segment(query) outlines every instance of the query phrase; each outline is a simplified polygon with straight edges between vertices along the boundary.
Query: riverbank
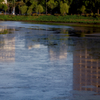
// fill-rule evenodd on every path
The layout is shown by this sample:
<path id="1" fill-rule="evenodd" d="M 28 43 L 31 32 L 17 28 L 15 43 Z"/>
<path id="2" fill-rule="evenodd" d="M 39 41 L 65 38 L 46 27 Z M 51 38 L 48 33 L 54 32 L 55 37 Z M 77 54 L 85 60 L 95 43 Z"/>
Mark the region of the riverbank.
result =
<path id="1" fill-rule="evenodd" d="M 90 16 L 86 17 L 84 16 L 74 15 L 60 16 L 49 15 L 49 16 L 44 15 L 42 16 L 26 16 L 16 15 L 18 16 L 10 15 L 0 15 L 0 21 L 23 21 L 38 22 L 47 22 L 62 23 L 75 23 L 90 24 L 100 24 L 100 17 L 94 17 Z"/>

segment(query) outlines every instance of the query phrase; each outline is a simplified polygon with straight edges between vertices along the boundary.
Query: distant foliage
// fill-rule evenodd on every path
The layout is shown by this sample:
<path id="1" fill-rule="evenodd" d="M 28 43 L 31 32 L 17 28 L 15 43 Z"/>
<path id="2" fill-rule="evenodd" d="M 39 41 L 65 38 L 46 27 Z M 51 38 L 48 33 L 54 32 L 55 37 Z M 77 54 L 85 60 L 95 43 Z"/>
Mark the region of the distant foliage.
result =
<path id="1" fill-rule="evenodd" d="M 84 13 L 86 9 L 86 8 L 83 4 L 80 10 L 82 14 L 83 13 L 84 15 Z"/>
<path id="2" fill-rule="evenodd" d="M 32 3 L 32 0 L 31 1 L 32 4 L 31 5 L 33 11 L 35 11 L 38 4 L 38 2 L 34 0 Z"/>
<path id="3" fill-rule="evenodd" d="M 2 4 L 4 5 L 2 6 L 5 11 L 9 8 L 8 7 L 6 4 Z"/>
<path id="4" fill-rule="evenodd" d="M 48 9 L 49 7 L 52 11 L 58 4 L 58 2 L 53 0 L 49 0 L 47 3 Z"/>
<path id="5" fill-rule="evenodd" d="M 27 5 L 23 6 L 19 9 L 21 9 L 21 13 L 24 14 L 26 14 L 27 10 L 27 6 L 25 6 Z"/>
<path id="6" fill-rule="evenodd" d="M 0 0 L 0 3 L 4 2 L 4 0 Z"/>
<path id="7" fill-rule="evenodd" d="M 27 11 L 27 15 L 31 15 L 32 13 L 32 8 L 30 6 L 29 9 Z"/>
<path id="8" fill-rule="evenodd" d="M 3 5 L 4 4 L 0 4 L 0 9 L 2 9 Z"/>
<path id="9" fill-rule="evenodd" d="M 33 16 L 35 17 L 31 16 L 17 16 L 9 15 L 3 16 L 5 15 L 0 15 L 0 20 L 6 21 L 5 20 L 7 21 L 8 20 L 12 21 L 10 20 L 17 21 L 15 20 L 20 21 L 45 21 L 49 22 L 47 21 L 51 22 L 49 21 L 54 22 L 60 22 L 69 23 L 73 22 L 71 23 L 99 23 L 99 24 L 97 24 L 97 25 L 95 24 L 96 25 L 96 27 L 98 27 L 98 26 L 99 25 L 99 26 L 100 28 L 100 21 L 100 17 L 97 16 L 96 18 L 92 17 L 93 16 L 89 17 L 74 15 L 60 16 L 55 16 L 51 15 L 47 16 L 48 15 L 38 16 Z"/>
<path id="10" fill-rule="evenodd" d="M 3 7 L 3 3 L 1 3 L 5 1 L 4 0 L 0 0 L 0 9 L 4 8 Z"/>
<path id="11" fill-rule="evenodd" d="M 42 13 L 41 12 L 40 10 L 39 12 L 38 5 L 41 5 L 43 9 L 44 13 L 54 14 L 56 13 L 64 15 L 68 13 L 71 14 L 77 14 L 82 13 L 84 16 L 84 12 L 86 15 L 86 13 L 90 14 L 92 11 L 94 15 L 95 13 L 99 14 L 100 12 L 100 0 L 7 0 L 7 4 L 9 12 L 12 13 L 13 9 L 15 9 L 15 11 L 17 14 L 21 14 L 21 12 L 25 12 L 23 11 L 19 8 L 24 8 L 21 6 L 25 6 L 26 5 L 28 9 L 28 11 L 26 11 L 30 16 L 31 11 L 32 12 L 36 12 L 38 8 L 38 12 Z M 2 4 L 4 1 L 5 0 L 0 0 L 0 8 L 2 11 L 3 7 L 2 9 Z M 31 5 L 32 9 L 29 9 Z M 70 6 L 70 11 L 69 9 Z"/>
<path id="12" fill-rule="evenodd" d="M 68 13 L 69 13 L 69 5 L 68 7 L 67 3 L 63 3 L 61 0 L 60 5 L 60 11 L 62 15 L 64 15 Z"/>
<path id="13" fill-rule="evenodd" d="M 43 7 L 39 4 L 38 6 L 37 4 L 36 11 L 36 12 L 40 14 L 41 13 L 43 12 Z"/>

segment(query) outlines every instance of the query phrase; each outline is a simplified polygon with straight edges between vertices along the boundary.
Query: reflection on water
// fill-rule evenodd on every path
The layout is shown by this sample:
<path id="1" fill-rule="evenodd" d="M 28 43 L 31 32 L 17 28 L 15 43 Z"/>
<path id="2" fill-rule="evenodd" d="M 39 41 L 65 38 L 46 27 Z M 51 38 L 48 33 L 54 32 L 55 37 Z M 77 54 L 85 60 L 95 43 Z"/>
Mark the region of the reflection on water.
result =
<path id="1" fill-rule="evenodd" d="M 15 37 L 11 37 L 13 36 L 9 37 L 9 35 L 6 34 L 8 34 L 8 30 L 10 34 L 10 31 L 7 29 L 7 26 L 2 26 L 0 29 L 0 35 L 1 33 L 0 38 L 0 62 L 3 62 L 1 61 L 6 62 L 11 62 L 15 61 Z"/>
<path id="2" fill-rule="evenodd" d="M 67 45 L 63 44 L 60 44 L 59 48 L 58 46 L 49 46 L 48 49 L 49 50 L 50 60 L 64 59 L 68 58 L 67 57 Z"/>
<path id="3" fill-rule="evenodd" d="M 0 63 L 2 61 L 7 62 L 11 62 L 15 61 L 15 38 L 12 38 L 8 39 L 8 37 L 0 37 Z"/>
<path id="4" fill-rule="evenodd" d="M 33 34 L 27 34 L 26 37 L 26 42 L 25 43 L 27 44 L 25 44 L 28 49 L 37 48 L 41 48 L 41 45 L 44 45 L 48 47 L 48 49 L 50 60 L 65 59 L 67 58 L 67 54 L 68 44 L 68 38 L 66 34 L 61 36 L 62 35 L 53 34 L 52 35 L 50 31 L 50 34 L 47 34 L 43 32 L 45 31 L 41 31 L 41 35 L 40 33 L 38 34 L 36 33 L 35 35 L 35 32 L 33 38 L 31 35 Z M 66 38 L 63 37 L 66 36 Z"/>
<path id="5" fill-rule="evenodd" d="M 88 91 L 92 91 L 97 92 L 93 94 L 100 94 L 100 47 L 99 49 L 100 43 L 99 45 L 100 41 L 98 38 L 91 38 L 93 39 L 89 38 L 91 39 L 78 40 L 76 44 L 75 45 L 75 50 L 73 54 L 74 55 L 73 58 L 73 84 L 74 82 L 73 86 L 74 90 L 84 91 L 82 90 Z"/>
<path id="6" fill-rule="evenodd" d="M 81 100 L 79 99 L 86 100 L 99 100 L 100 96 L 100 41 L 99 37 L 83 37 L 85 38 L 77 37 L 71 37 L 68 32 L 74 30 L 67 27 L 63 29 L 61 25 L 59 30 L 55 30 L 52 25 L 48 27 L 45 26 L 47 30 L 28 28 L 31 26 L 35 27 L 35 24 L 25 24 L 25 28 L 23 23 L 19 22 L 16 23 L 10 22 L 16 25 L 19 23 L 19 27 L 17 25 L 13 30 L 9 29 L 15 34 L 10 34 L 8 33 L 12 33 L 8 30 L 7 29 L 8 34 L 4 34 L 0 34 L 0 80 L 2 80 L 2 82 L 0 82 L 0 98 L 3 100 L 7 100 L 5 99 L 9 98 L 9 100 Z M 6 21 L 6 25 L 10 24 Z M 1 24 L 5 25 L 5 22 Z M 39 26 L 44 27 L 39 24 Z M 56 28 L 57 29 L 57 25 Z"/>

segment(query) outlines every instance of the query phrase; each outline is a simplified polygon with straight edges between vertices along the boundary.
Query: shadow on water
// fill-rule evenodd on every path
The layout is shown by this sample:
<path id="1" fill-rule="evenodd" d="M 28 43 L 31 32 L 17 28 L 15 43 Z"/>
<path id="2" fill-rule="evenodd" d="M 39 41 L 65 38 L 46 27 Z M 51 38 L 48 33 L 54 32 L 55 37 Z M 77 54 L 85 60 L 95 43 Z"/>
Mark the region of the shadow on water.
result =
<path id="1" fill-rule="evenodd" d="M 0 68 L 3 69 L 3 64 L 5 64 L 5 62 L 11 62 L 9 63 L 15 62 L 15 65 L 11 65 L 14 67 L 12 72 L 12 69 L 5 67 L 0 77 L 1 80 L 3 76 L 4 81 L 0 83 L 0 92 L 4 91 L 6 95 L 13 98 L 10 100 L 16 99 L 16 95 L 20 98 L 31 100 L 30 96 L 31 97 L 36 99 L 34 100 L 37 100 L 41 98 L 43 98 L 43 100 L 81 100 L 79 99 L 86 100 L 99 100 L 100 96 L 100 38 L 96 37 L 97 33 L 94 38 L 92 34 L 90 37 L 90 33 L 94 34 L 94 32 L 98 32 L 98 28 L 94 31 L 89 32 L 90 28 L 85 30 L 85 29 L 81 27 L 82 28 L 77 30 L 75 29 L 70 27 L 64 28 L 56 26 L 57 27 L 51 26 L 36 26 L 31 24 L 29 27 L 25 27 L 28 25 L 21 27 L 21 25 L 18 27 L 13 28 L 15 29 L 5 30 L 1 31 L 0 38 L 0 60 L 1 64 Z M 10 81 L 5 78 L 5 75 L 14 81 L 9 85 Z M 1 98 L 6 98 L 4 97 L 0 95 Z M 8 34 L 10 33 L 15 33 L 13 34 Z M 6 73 L 6 68 L 7 68 L 7 72 Z M 6 81 L 8 82 L 6 85 Z M 6 88 L 7 92 L 5 92 Z M 21 93 L 21 95 L 18 94 Z"/>

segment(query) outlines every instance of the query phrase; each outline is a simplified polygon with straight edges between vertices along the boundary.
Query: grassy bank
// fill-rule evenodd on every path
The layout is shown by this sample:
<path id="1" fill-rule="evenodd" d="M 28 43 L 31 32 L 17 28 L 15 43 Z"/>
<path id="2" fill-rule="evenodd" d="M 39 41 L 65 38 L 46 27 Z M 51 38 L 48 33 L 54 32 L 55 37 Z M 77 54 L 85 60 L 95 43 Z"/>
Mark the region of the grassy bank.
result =
<path id="1" fill-rule="evenodd" d="M 0 20 L 3 21 L 29 21 L 44 22 L 58 22 L 62 23 L 60 22 L 65 23 L 87 23 L 85 24 L 90 23 L 91 23 L 95 24 L 93 23 L 100 24 L 100 17 L 94 17 L 90 16 L 88 17 L 78 15 L 74 15 L 60 16 L 55 16 L 51 15 L 47 16 L 46 15 L 40 16 L 25 16 L 17 15 L 19 16 L 9 15 L 0 15 Z"/>

